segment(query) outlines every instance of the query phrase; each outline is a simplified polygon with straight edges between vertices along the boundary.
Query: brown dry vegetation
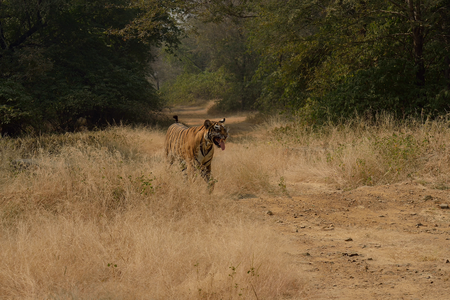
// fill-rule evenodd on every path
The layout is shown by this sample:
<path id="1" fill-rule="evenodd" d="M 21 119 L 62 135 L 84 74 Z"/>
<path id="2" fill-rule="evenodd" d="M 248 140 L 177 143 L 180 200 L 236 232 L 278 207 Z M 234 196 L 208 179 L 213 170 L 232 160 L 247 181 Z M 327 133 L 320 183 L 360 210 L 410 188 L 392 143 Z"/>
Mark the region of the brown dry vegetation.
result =
<path id="1" fill-rule="evenodd" d="M 445 299 L 449 293 L 449 212 L 438 205 L 447 203 L 450 171 L 450 132 L 447 120 L 397 123 L 385 116 L 374 126 L 360 120 L 354 123 L 317 129 L 274 119 L 255 127 L 242 116 L 228 118 L 230 137 L 225 151 L 216 151 L 212 172 L 217 181 L 214 193 L 209 195 L 202 180 L 187 181 L 176 166 L 169 168 L 162 156 L 164 129 L 116 127 L 103 131 L 31 138 L 0 140 L 0 298 L 21 299 L 339 299 Z M 206 110 L 181 108 L 173 112 L 180 115 L 180 120 L 194 126 L 204 121 Z M 17 159 L 33 159 L 20 164 Z"/>
<path id="2" fill-rule="evenodd" d="M 239 167 L 239 161 L 252 160 L 249 153 L 242 152 L 235 162 L 223 157 L 218 159 L 225 165 L 215 171 L 219 181 L 214 196 L 208 194 L 203 181 L 187 182 L 176 167 L 168 169 L 162 157 L 163 131 L 158 129 L 117 127 L 106 131 L 41 137 L 37 139 L 3 140 L 1 171 L 0 298 L 31 299 L 55 298 L 60 299 L 136 299 L 180 299 L 201 298 L 210 299 L 246 297 L 277 298 L 296 290 L 299 282 L 281 253 L 284 242 L 268 226 L 259 222 L 238 203 L 225 196 L 249 185 L 254 192 L 265 184 L 266 177 L 247 180 L 244 185 L 239 182 L 261 168 L 255 163 L 247 165 L 255 170 Z M 10 162 L 28 156 L 34 159 L 29 166 L 15 166 Z"/>

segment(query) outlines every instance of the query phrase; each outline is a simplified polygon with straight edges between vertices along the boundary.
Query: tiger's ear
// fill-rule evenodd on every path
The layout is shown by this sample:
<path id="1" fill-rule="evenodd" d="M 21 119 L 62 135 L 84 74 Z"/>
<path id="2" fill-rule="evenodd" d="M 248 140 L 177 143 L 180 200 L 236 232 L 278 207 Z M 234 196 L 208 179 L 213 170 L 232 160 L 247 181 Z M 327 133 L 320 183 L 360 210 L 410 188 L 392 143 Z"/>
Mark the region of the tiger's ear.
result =
<path id="1" fill-rule="evenodd" d="M 225 122 L 225 118 L 223 118 L 223 119 L 218 122 L 220 123 L 224 123 Z"/>
<path id="2" fill-rule="evenodd" d="M 209 120 L 205 120 L 204 125 L 207 129 L 208 128 L 211 127 L 213 123 Z"/>

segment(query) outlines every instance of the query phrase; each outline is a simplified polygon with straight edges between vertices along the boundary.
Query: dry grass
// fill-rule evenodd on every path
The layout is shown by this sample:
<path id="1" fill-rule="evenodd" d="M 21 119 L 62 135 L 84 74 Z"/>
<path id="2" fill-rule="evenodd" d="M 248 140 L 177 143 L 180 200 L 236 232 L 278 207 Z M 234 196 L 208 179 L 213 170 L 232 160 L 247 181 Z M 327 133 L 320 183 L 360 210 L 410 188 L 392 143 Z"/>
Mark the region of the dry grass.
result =
<path id="1" fill-rule="evenodd" d="M 23 299 L 265 299 L 297 298 L 302 288 L 301 279 L 304 274 L 297 274 L 284 253 L 291 247 L 282 236 L 278 236 L 255 212 L 245 210 L 237 199 L 242 195 L 283 195 L 296 182 L 306 180 L 325 181 L 344 188 L 409 180 L 418 180 L 433 187 L 447 189 L 450 185 L 450 132 L 448 119 L 422 122 L 409 121 L 397 122 L 385 116 L 372 125 L 362 120 L 336 126 L 313 127 L 273 119 L 257 128 L 255 132 L 235 140 L 231 137 L 226 151 L 217 151 L 213 164 L 213 175 L 217 182 L 214 193 L 209 195 L 203 180 L 187 181 L 176 166 L 169 168 L 162 157 L 164 132 L 160 129 L 116 127 L 105 131 L 18 139 L 0 139 L 0 298 Z M 33 159 L 24 166 L 14 164 L 15 159 Z"/>
<path id="2" fill-rule="evenodd" d="M 117 127 L 103 132 L 82 133 L 15 140 L 1 139 L 0 192 L 0 298 L 23 299 L 214 299 L 272 299 L 295 294 L 298 289 L 298 278 L 283 253 L 288 245 L 251 212 L 243 211 L 239 204 L 225 195 L 267 190 L 269 171 L 255 163 L 242 167 L 241 163 L 252 160 L 244 150 L 236 151 L 236 160 L 230 160 L 234 154 L 225 150 L 214 164 L 218 182 L 215 194 L 209 195 L 201 179 L 189 184 L 175 167 L 168 169 L 162 157 L 163 132 L 158 129 Z M 26 157 L 34 160 L 27 167 L 15 166 L 10 162 Z M 260 172 L 260 176 L 253 178 L 249 172 Z"/>
<path id="3" fill-rule="evenodd" d="M 357 119 L 338 125 L 326 125 L 320 128 L 304 125 L 299 122 L 275 122 L 276 126 L 272 126 L 273 139 L 280 145 L 292 160 L 288 163 L 291 173 L 297 173 L 295 180 L 313 179 L 328 182 L 343 188 L 353 188 L 365 185 L 375 185 L 400 182 L 407 180 L 417 180 L 432 187 L 444 189 L 450 189 L 450 119 L 444 118 L 437 120 L 409 120 L 397 121 L 387 115 L 383 115 L 374 120 Z"/>

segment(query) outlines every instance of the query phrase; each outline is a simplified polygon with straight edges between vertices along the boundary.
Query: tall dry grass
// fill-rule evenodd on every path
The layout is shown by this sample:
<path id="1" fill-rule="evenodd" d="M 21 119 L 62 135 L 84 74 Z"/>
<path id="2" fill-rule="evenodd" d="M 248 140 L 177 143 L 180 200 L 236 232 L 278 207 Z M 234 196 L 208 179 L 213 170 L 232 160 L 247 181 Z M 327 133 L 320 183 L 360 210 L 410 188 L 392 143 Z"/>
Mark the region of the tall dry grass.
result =
<path id="1" fill-rule="evenodd" d="M 332 124 L 316 127 L 303 124 L 301 120 L 290 122 L 275 120 L 262 126 L 269 132 L 272 139 L 286 154 L 290 173 L 293 180 L 313 179 L 330 183 L 343 188 L 353 188 L 364 185 L 375 185 L 399 182 L 407 180 L 415 180 L 434 188 L 450 189 L 450 119 L 446 117 L 434 120 L 420 120 L 416 119 L 398 120 L 387 114 L 383 114 L 369 120 L 362 118 L 350 120 L 337 125 Z"/>
<path id="2" fill-rule="evenodd" d="M 299 278 L 283 253 L 290 247 L 252 212 L 245 209 L 229 196 L 241 193 L 265 193 L 270 190 L 271 173 L 269 160 L 276 156 L 277 152 L 265 151 L 264 147 L 230 143 L 228 150 L 218 154 L 213 167 L 213 173 L 218 181 L 214 193 L 210 196 L 202 180 L 188 182 L 176 167 L 168 168 L 162 157 L 164 133 L 159 129 L 117 127 L 105 131 L 18 139 L 0 139 L 0 298 L 11 299 L 271 299 L 292 296 L 299 290 Z M 269 162 L 253 161 L 255 156 L 264 157 Z M 31 160 L 22 165 L 16 162 L 25 158 Z"/>
<path id="3" fill-rule="evenodd" d="M 210 195 L 203 180 L 187 181 L 177 166 L 168 167 L 162 156 L 164 132 L 160 129 L 116 127 L 105 131 L 16 139 L 0 139 L 0 298 L 32 299 L 264 299 L 297 298 L 303 274 L 297 274 L 284 253 L 290 251 L 291 245 L 273 231 L 256 212 L 246 209 L 238 199 L 246 195 L 296 195 L 295 183 L 308 180 L 326 182 L 345 188 L 410 180 L 417 180 L 432 187 L 446 189 L 450 187 L 450 140 L 449 119 L 397 121 L 386 115 L 374 120 L 354 120 L 338 125 L 327 125 L 320 128 L 273 118 L 243 137 L 235 138 L 231 135 L 225 151 L 217 151 L 213 163 L 213 176 L 217 181 L 214 193 Z M 31 159 L 21 165 L 18 159 Z"/>

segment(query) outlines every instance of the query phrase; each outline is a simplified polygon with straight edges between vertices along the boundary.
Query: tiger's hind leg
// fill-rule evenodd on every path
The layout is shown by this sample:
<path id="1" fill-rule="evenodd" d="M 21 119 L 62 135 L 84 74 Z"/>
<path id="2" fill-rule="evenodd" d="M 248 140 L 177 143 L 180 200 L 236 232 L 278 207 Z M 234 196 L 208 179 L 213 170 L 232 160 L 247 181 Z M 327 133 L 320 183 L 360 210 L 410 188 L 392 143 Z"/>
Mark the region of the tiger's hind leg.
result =
<path id="1" fill-rule="evenodd" d="M 183 160 L 183 168 L 182 170 L 185 176 L 191 183 L 194 182 L 199 174 L 198 173 L 198 167 L 195 163 L 194 161 L 187 161 Z"/>
<path id="2" fill-rule="evenodd" d="M 178 165 L 177 165 L 179 169 L 183 175 L 184 180 L 188 180 L 190 179 L 188 163 L 183 159 L 178 159 Z"/>
<path id="3" fill-rule="evenodd" d="M 207 184 L 207 188 L 210 194 L 214 191 L 215 183 L 218 181 L 212 177 L 211 174 L 211 167 L 209 166 L 201 170 L 201 175 L 204 179 Z"/>
<path id="4" fill-rule="evenodd" d="M 167 150 L 165 150 L 165 156 L 166 162 L 170 165 L 168 166 L 172 166 L 174 162 L 176 157 L 171 153 Z"/>

